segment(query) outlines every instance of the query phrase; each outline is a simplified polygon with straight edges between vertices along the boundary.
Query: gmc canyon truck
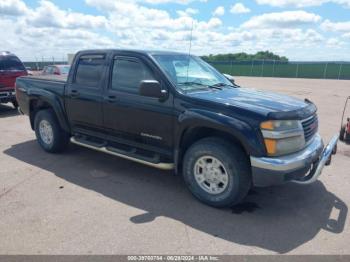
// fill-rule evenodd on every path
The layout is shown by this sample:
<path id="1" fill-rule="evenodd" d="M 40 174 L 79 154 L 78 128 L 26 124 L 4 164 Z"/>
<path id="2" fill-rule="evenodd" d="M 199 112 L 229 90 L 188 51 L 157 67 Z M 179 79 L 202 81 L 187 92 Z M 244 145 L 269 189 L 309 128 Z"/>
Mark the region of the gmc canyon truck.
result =
<path id="1" fill-rule="evenodd" d="M 331 156 L 336 153 L 337 135 L 325 148 L 318 131 L 317 107 L 308 100 L 303 101 L 282 95 L 245 88 L 239 88 L 211 66 L 196 56 L 172 52 L 124 50 L 90 50 L 77 53 L 67 78 L 54 76 L 22 77 L 16 80 L 16 95 L 22 113 L 29 116 L 31 126 L 41 147 L 48 152 L 53 153 L 60 152 L 66 148 L 69 142 L 85 147 L 165 170 L 174 170 L 175 174 L 182 173 L 185 183 L 194 196 L 206 204 L 216 207 L 232 206 L 241 202 L 252 186 L 266 186 L 290 182 L 301 184 L 309 184 L 317 180 L 324 166 L 330 163 Z"/>

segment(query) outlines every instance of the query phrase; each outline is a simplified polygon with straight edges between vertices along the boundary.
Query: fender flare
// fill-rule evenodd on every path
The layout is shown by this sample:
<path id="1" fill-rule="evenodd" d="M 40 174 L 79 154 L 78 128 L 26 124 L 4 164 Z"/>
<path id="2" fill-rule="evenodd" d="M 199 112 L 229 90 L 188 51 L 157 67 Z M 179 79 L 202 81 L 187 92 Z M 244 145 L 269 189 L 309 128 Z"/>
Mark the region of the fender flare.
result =
<path id="1" fill-rule="evenodd" d="M 256 129 L 254 129 L 251 125 L 236 118 L 219 113 L 198 109 L 188 110 L 178 116 L 178 127 L 175 131 L 175 162 L 178 163 L 181 149 L 181 144 L 187 132 L 189 132 L 195 128 L 209 128 L 223 132 L 228 134 L 241 143 L 241 144 L 248 155 L 262 156 L 266 153 L 263 145 L 263 141 Z"/>
<path id="2" fill-rule="evenodd" d="M 65 131 L 70 132 L 70 127 L 67 119 L 65 113 L 64 107 L 62 102 L 57 96 L 57 95 L 49 91 L 42 89 L 30 89 L 28 92 L 29 99 L 29 103 L 30 105 L 33 100 L 36 100 L 44 102 L 50 105 L 50 106 L 54 111 L 58 120 L 60 125 Z M 30 114 L 32 113 L 31 111 Z"/>

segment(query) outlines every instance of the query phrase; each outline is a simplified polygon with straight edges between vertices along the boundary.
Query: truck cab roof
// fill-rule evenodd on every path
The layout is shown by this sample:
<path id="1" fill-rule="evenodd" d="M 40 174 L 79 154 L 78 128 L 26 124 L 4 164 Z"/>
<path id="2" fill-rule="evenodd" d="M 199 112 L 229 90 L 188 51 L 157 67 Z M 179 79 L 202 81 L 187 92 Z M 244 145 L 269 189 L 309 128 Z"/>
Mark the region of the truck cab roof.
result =
<path id="1" fill-rule="evenodd" d="M 78 54 L 82 55 L 86 54 L 101 53 L 120 52 L 131 53 L 145 55 L 151 55 L 149 56 L 156 55 L 188 55 L 188 53 L 178 52 L 174 51 L 156 50 L 147 50 L 129 49 L 93 49 L 89 50 L 83 50 L 78 52 Z"/>

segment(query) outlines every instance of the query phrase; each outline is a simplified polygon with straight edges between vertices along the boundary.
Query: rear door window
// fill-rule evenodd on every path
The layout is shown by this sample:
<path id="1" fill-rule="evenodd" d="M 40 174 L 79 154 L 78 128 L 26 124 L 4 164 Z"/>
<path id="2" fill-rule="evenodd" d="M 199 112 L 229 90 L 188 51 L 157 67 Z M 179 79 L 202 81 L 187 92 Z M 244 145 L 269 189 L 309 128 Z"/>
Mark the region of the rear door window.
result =
<path id="1" fill-rule="evenodd" d="M 0 71 L 24 71 L 25 69 L 25 68 L 21 61 L 15 56 L 0 56 Z"/>
<path id="2" fill-rule="evenodd" d="M 99 87 L 103 72 L 103 68 L 105 61 L 105 56 L 103 55 L 87 55 L 85 56 L 81 56 L 79 60 L 75 78 L 75 83 L 81 85 L 88 87 L 94 87 L 98 88 Z"/>

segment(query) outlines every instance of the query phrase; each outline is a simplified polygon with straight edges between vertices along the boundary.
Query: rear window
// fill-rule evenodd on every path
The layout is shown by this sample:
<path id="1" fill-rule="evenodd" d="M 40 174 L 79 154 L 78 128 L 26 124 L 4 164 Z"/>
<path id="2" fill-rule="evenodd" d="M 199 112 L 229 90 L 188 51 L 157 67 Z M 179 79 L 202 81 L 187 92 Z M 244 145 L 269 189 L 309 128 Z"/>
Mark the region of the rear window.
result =
<path id="1" fill-rule="evenodd" d="M 89 55 L 85 56 L 81 56 L 79 61 L 75 79 L 75 83 L 90 87 L 99 87 L 99 84 L 102 77 L 103 67 L 105 60 L 105 56 L 103 55 Z"/>
<path id="2" fill-rule="evenodd" d="M 70 66 L 63 66 L 65 67 L 60 67 L 61 73 L 64 74 L 68 74 L 70 69 Z"/>
<path id="3" fill-rule="evenodd" d="M 24 71 L 25 69 L 25 68 L 21 61 L 15 56 L 0 56 L 0 70 L 3 71 L 15 70 L 20 71 Z"/>

